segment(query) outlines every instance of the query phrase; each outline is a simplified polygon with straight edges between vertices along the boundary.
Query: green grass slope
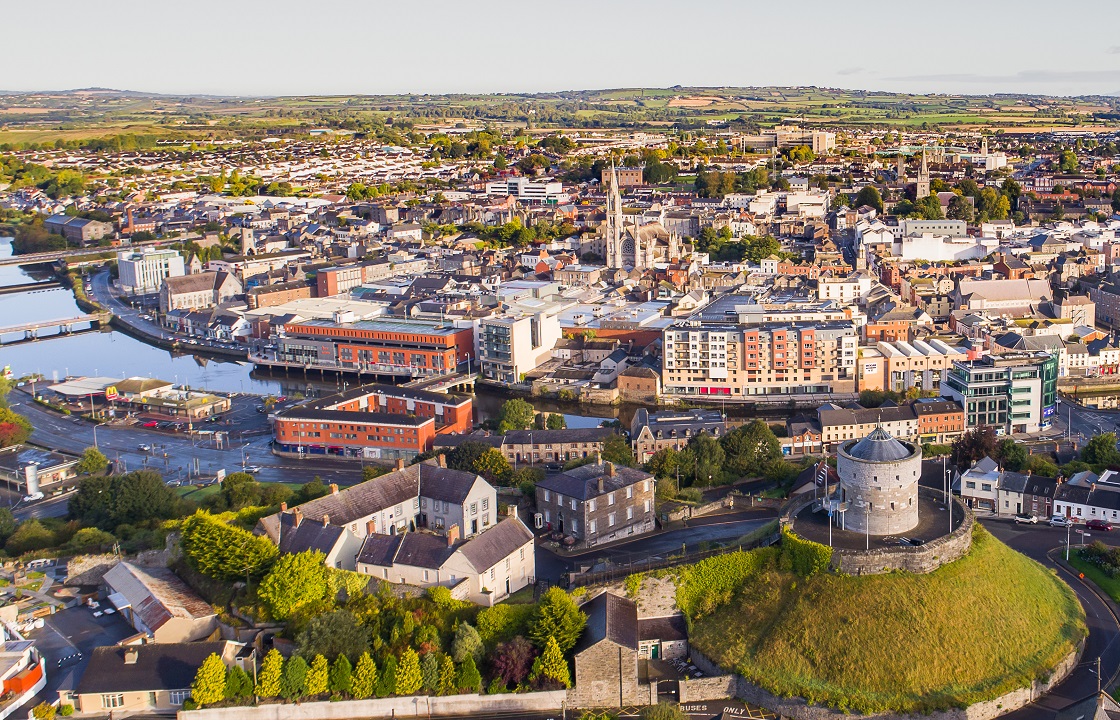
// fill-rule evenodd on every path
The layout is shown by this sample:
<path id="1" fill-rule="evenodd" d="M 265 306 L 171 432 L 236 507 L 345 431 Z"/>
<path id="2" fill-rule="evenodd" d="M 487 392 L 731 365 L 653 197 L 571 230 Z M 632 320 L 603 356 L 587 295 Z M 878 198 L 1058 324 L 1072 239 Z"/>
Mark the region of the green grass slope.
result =
<path id="1" fill-rule="evenodd" d="M 729 599 L 692 621 L 691 643 L 708 657 L 781 697 L 803 696 L 810 702 L 858 712 L 929 712 L 993 698 L 1044 677 L 1086 634 L 1083 610 L 1070 588 L 1043 566 L 1003 545 L 977 525 L 969 555 L 928 575 L 894 574 L 866 577 L 820 574 L 805 579 L 780 569 L 775 554 L 750 559 L 748 575 Z"/>

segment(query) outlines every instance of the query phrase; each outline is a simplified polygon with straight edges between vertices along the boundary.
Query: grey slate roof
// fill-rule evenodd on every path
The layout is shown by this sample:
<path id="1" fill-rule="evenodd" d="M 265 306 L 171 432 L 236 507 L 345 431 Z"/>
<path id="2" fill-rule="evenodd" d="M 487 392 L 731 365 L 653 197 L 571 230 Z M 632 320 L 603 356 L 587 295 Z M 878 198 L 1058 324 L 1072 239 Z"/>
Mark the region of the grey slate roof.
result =
<path id="1" fill-rule="evenodd" d="M 309 551 L 316 551 L 328 554 L 334 547 L 345 530 L 344 528 L 333 524 L 324 525 L 320 519 L 312 519 L 304 518 L 296 528 L 294 515 L 284 514 L 281 519 L 284 525 L 280 538 L 279 549 L 281 553 L 292 554 Z"/>
<path id="2" fill-rule="evenodd" d="M 652 477 L 649 473 L 631 468 L 615 465 L 613 476 L 607 474 L 606 464 L 591 464 L 578 467 L 554 476 L 547 477 L 538 483 L 536 487 L 545 489 L 582 500 L 619 490 Z M 603 492 L 598 491 L 598 483 L 600 477 L 603 481 Z"/>
<path id="3" fill-rule="evenodd" d="M 153 644 L 122 646 L 106 646 L 94 648 L 88 664 L 76 689 L 76 694 L 93 694 L 111 692 L 126 692 L 187 689 L 191 684 L 198 669 L 206 658 L 213 653 L 222 655 L 226 648 L 226 642 L 214 642 Z M 137 663 L 126 665 L 124 657 L 129 649 L 138 652 Z"/>
<path id="4" fill-rule="evenodd" d="M 871 462 L 888 462 L 901 460 L 911 456 L 913 451 L 904 444 L 891 436 L 886 430 L 879 426 L 874 429 L 868 436 L 853 444 L 849 444 L 844 450 L 854 458 Z"/>
<path id="5" fill-rule="evenodd" d="M 605 592 L 581 606 L 581 610 L 587 614 L 588 618 L 586 627 L 575 648 L 576 655 L 604 640 L 635 650 L 638 648 L 638 630 L 637 607 L 633 601 Z"/>
<path id="6" fill-rule="evenodd" d="M 550 430 L 511 430 L 505 434 L 503 444 L 529 444 L 531 435 L 533 444 L 557 444 L 579 442 L 589 443 L 598 442 L 603 442 L 616 432 L 611 428 L 595 427 L 597 428 L 573 428 Z"/>
<path id="7" fill-rule="evenodd" d="M 478 573 L 491 568 L 519 548 L 533 541 L 533 535 L 525 525 L 516 517 L 507 517 L 493 527 L 467 540 L 459 549 L 464 557 L 470 562 Z"/>

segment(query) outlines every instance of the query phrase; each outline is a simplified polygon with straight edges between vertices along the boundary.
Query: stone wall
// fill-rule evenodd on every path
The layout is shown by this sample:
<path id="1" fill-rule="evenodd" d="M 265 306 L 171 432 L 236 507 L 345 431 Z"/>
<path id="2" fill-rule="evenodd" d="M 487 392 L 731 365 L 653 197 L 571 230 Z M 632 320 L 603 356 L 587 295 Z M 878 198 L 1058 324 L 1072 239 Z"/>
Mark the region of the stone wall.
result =
<path id="1" fill-rule="evenodd" d="M 96 555 L 88 555 L 76 556 L 68 561 L 67 568 L 68 574 L 64 584 L 68 586 L 89 585 L 99 585 L 105 573 L 119 562 L 119 558 L 114 554 L 100 554 Z"/>
<path id="2" fill-rule="evenodd" d="M 880 574 L 898 570 L 917 573 L 928 573 L 947 563 L 952 562 L 966 555 L 971 545 L 974 516 L 966 506 L 954 497 L 953 502 L 955 511 L 963 514 L 964 518 L 959 526 L 951 533 L 919 546 L 899 546 L 869 550 L 833 549 L 832 569 L 851 575 Z M 921 488 L 920 495 L 934 494 L 940 497 L 941 493 Z"/>
<path id="3" fill-rule="evenodd" d="M 180 711 L 177 720 L 348 720 L 352 718 L 403 717 L 421 717 L 491 713 L 534 712 L 559 711 L 566 702 L 567 691 L 562 691 L 492 695 L 457 695 L 441 697 L 420 696 L 336 702 L 307 702 L 299 704 L 268 704 L 255 707 L 238 707 Z"/>
<path id="4" fill-rule="evenodd" d="M 691 702 L 726 699 L 734 696 L 737 690 L 738 676 L 734 675 L 719 675 L 714 677 L 707 677 L 692 679 L 683 679 L 679 681 L 679 702 L 683 704 Z"/>

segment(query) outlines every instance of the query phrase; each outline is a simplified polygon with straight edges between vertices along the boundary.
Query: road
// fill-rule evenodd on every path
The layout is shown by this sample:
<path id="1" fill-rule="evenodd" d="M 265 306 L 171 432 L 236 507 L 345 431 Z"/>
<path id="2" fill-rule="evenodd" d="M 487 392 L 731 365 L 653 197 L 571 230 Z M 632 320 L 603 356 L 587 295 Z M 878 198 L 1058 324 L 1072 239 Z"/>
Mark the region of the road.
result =
<path id="1" fill-rule="evenodd" d="M 1022 526 L 1006 520 L 981 519 L 982 524 L 995 536 L 1016 550 L 1056 570 L 1061 578 L 1072 587 L 1085 609 L 1089 634 L 1081 663 L 1069 677 L 1050 693 L 1034 703 L 1005 716 L 1010 720 L 1052 720 L 1056 711 L 1097 691 L 1096 661 L 1100 657 L 1105 689 L 1111 686 L 1120 670 L 1120 623 L 1108 604 L 1098 595 L 1094 585 L 1061 568 L 1047 556 L 1050 551 L 1065 546 L 1067 534 L 1064 529 L 1041 526 Z"/>
<path id="2" fill-rule="evenodd" d="M 255 411 L 256 399 L 250 396 L 235 397 L 235 410 L 229 424 L 201 424 L 205 429 L 232 430 L 230 441 L 222 447 L 215 447 L 214 435 L 157 432 L 138 426 L 97 426 L 72 416 L 62 416 L 34 404 L 27 395 L 18 393 L 11 398 L 18 401 L 14 409 L 33 423 L 32 444 L 76 454 L 95 444 L 104 454 L 126 471 L 149 467 L 160 471 L 168 481 L 189 482 L 196 464 L 200 475 L 212 477 L 220 468 L 233 473 L 244 463 L 261 467 L 257 477 L 264 482 L 305 483 L 317 475 L 326 483 L 349 485 L 361 481 L 361 467 L 355 463 L 317 459 L 302 460 L 277 457 L 270 452 L 270 434 L 261 434 L 238 439 L 239 432 L 250 423 L 259 426 L 265 421 Z M 19 510 L 18 514 L 28 517 L 60 516 L 65 513 L 65 500 L 50 499 Z M 151 446 L 151 451 L 140 450 L 141 445 Z"/>
<path id="3" fill-rule="evenodd" d="M 590 568 L 606 564 L 627 565 L 648 559 L 658 559 L 681 550 L 683 544 L 689 552 L 696 551 L 701 542 L 731 543 L 774 519 L 776 515 L 773 509 L 745 510 L 689 519 L 687 527 L 674 529 L 601 548 L 594 548 L 572 555 L 555 553 L 545 545 L 537 545 L 537 577 L 555 583 L 565 574 L 581 568 Z"/>
<path id="4" fill-rule="evenodd" d="M 1081 437 L 1083 441 L 1103 432 L 1117 432 L 1120 428 L 1120 412 L 1086 408 L 1063 398 L 1058 406 L 1057 415 L 1055 425 L 1060 426 L 1064 429 L 1068 426 L 1073 438 Z"/>

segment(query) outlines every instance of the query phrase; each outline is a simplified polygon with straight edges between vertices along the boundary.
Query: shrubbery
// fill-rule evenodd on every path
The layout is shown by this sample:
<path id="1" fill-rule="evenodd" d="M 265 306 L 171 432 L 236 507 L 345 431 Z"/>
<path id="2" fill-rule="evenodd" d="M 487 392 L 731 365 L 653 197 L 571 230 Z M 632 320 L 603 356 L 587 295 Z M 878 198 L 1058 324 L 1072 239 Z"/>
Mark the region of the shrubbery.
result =
<path id="1" fill-rule="evenodd" d="M 732 595 L 749 577 L 753 575 L 772 554 L 766 550 L 734 552 L 715 556 L 681 568 L 677 584 L 676 596 L 677 604 L 690 620 L 703 616 L 730 599 Z"/>
<path id="2" fill-rule="evenodd" d="M 826 571 L 830 566 L 832 554 L 832 548 L 800 537 L 788 530 L 782 530 L 781 563 L 782 569 L 788 569 L 803 577 L 808 577 L 817 573 Z"/>
<path id="3" fill-rule="evenodd" d="M 1117 578 L 1120 574 L 1120 548 L 1109 546 L 1100 541 L 1095 541 L 1089 545 L 1079 550 L 1080 556 L 1086 561 L 1094 565 L 1110 577 Z"/>

